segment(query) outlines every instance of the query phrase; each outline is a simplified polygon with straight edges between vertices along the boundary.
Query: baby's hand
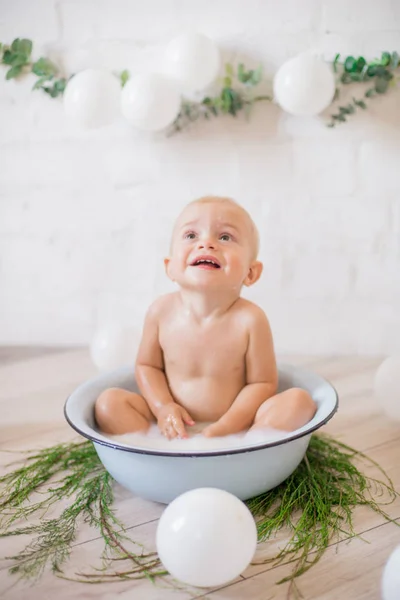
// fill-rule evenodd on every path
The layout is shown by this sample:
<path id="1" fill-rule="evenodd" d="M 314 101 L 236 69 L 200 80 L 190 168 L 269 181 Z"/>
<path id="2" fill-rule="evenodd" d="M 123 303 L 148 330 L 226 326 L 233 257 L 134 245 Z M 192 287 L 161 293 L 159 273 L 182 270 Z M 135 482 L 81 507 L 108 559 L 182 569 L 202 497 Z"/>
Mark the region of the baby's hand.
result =
<path id="1" fill-rule="evenodd" d="M 178 437 L 183 438 L 187 438 L 188 436 L 185 429 L 184 422 L 188 425 L 194 425 L 195 423 L 187 411 L 181 406 L 174 402 L 171 402 L 161 408 L 157 415 L 158 421 L 158 426 L 160 430 L 169 440 Z"/>

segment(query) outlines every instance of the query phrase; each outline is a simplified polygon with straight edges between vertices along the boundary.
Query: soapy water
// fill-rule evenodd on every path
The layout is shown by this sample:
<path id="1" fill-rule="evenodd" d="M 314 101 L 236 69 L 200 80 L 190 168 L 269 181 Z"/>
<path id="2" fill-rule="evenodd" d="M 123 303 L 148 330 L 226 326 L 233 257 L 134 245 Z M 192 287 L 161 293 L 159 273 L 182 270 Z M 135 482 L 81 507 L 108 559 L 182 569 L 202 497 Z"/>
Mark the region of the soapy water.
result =
<path id="1" fill-rule="evenodd" d="M 221 437 L 217 437 L 207 438 L 200 433 L 209 423 L 198 423 L 193 426 L 186 426 L 186 430 L 189 437 L 185 439 L 176 438 L 169 440 L 161 433 L 157 425 L 152 424 L 146 433 L 141 432 L 116 435 L 107 434 L 107 438 L 119 444 L 132 447 L 139 448 L 163 451 L 180 451 L 184 453 L 193 451 L 198 452 L 206 452 L 218 450 L 229 450 L 254 446 L 259 446 L 281 440 L 293 435 L 293 432 L 289 432 L 270 428 L 258 429 L 252 429 L 248 431 Z"/>

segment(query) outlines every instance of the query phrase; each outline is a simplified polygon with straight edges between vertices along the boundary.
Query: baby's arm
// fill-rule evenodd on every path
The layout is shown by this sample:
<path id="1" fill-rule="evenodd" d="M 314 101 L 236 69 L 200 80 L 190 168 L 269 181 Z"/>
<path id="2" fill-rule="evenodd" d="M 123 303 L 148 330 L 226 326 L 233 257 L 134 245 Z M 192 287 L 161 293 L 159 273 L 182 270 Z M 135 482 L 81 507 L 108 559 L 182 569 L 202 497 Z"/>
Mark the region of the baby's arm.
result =
<path id="1" fill-rule="evenodd" d="M 135 374 L 137 383 L 141 393 L 156 418 L 160 429 L 167 438 L 181 437 L 187 437 L 184 422 L 190 425 L 194 423 L 187 411 L 175 402 L 170 392 L 164 370 L 163 354 L 159 341 L 159 335 L 160 303 L 156 301 L 150 308 L 146 316 L 142 337 L 136 361 Z"/>
<path id="2" fill-rule="evenodd" d="M 222 436 L 239 432 L 251 426 L 257 411 L 261 404 L 276 393 L 278 381 L 278 375 L 271 331 L 268 320 L 264 312 L 255 305 L 251 307 L 249 318 L 249 341 L 245 359 L 246 365 L 246 385 L 240 392 L 227 412 L 215 423 L 207 427 L 202 433 L 208 437 Z"/>

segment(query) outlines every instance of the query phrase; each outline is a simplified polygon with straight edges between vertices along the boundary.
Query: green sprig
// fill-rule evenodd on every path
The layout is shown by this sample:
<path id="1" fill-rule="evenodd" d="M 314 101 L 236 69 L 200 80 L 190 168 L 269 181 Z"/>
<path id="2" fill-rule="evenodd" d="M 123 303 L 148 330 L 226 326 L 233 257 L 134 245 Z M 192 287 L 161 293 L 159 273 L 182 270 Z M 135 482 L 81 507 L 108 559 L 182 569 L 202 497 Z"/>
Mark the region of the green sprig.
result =
<path id="1" fill-rule="evenodd" d="M 357 505 L 367 506 L 388 521 L 392 521 L 376 498 L 382 498 L 385 503 L 390 503 L 399 495 L 395 490 L 392 482 L 381 467 L 365 455 L 338 441 L 326 436 L 313 435 L 305 458 L 293 474 L 278 487 L 249 501 L 248 505 L 254 516 L 259 517 L 258 524 L 259 539 L 268 540 L 283 527 L 290 532 L 290 539 L 276 557 L 265 561 L 275 565 L 288 562 L 294 564 L 291 573 L 279 582 L 293 581 L 314 566 L 320 559 L 330 544 L 356 535 L 353 527 L 352 512 Z M 381 473 L 383 480 L 370 478 L 363 474 L 353 462 L 357 460 L 375 466 Z"/>
<path id="2" fill-rule="evenodd" d="M 130 75 L 129 71 L 125 69 L 120 73 L 120 77 L 121 87 L 124 87 L 130 77 Z"/>
<path id="3" fill-rule="evenodd" d="M 345 86 L 349 84 L 360 83 L 368 86 L 364 93 L 363 98 L 353 98 L 351 102 L 343 106 L 339 106 L 339 111 L 331 115 L 331 119 L 326 126 L 333 127 L 340 123 L 346 122 L 348 117 L 356 112 L 357 108 L 364 110 L 368 107 L 366 101 L 378 95 L 386 94 L 390 86 L 395 86 L 395 75 L 399 72 L 400 60 L 400 55 L 396 52 L 391 53 L 386 51 L 381 54 L 381 59 L 374 59 L 368 63 L 365 58 L 361 56 L 357 58 L 348 55 L 341 63 L 339 60 L 341 55 L 337 54 L 333 62 L 334 70 L 338 77 L 337 92 L 334 99 L 339 97 L 341 85 Z"/>
<path id="4" fill-rule="evenodd" d="M 21 553 L 7 558 L 14 562 L 9 571 L 22 579 L 38 579 L 48 565 L 56 575 L 63 575 L 63 567 L 68 558 L 80 524 L 84 522 L 99 530 L 105 544 L 104 556 L 105 564 L 109 565 L 113 556 L 133 564 L 128 570 L 119 572 L 121 576 L 133 578 L 146 577 L 152 579 L 165 573 L 158 558 L 152 553 L 145 553 L 139 543 L 135 545 L 140 550 L 137 554 L 125 548 L 126 535 L 122 524 L 111 509 L 114 500 L 111 477 L 105 470 L 98 458 L 93 446 L 90 442 L 57 445 L 29 455 L 23 466 L 5 475 L 0 478 L 0 537 L 4 537 L 29 534 L 34 536 L 30 544 Z M 61 500 L 71 498 L 71 503 L 58 517 L 50 519 L 44 518 L 49 509 Z M 33 516 L 40 516 L 39 524 L 14 527 L 19 521 L 24 521 Z M 107 569 L 96 575 L 96 580 L 106 580 L 110 575 Z M 80 579 L 93 582 L 93 574 L 79 574 Z M 39 491 L 44 498 L 32 503 L 34 493 Z"/>
<path id="5" fill-rule="evenodd" d="M 146 577 L 152 581 L 166 575 L 156 554 L 145 552 L 143 546 L 129 539 L 127 531 L 112 509 L 113 499 L 112 479 L 100 462 L 92 444 L 86 441 L 81 443 L 60 444 L 28 455 L 22 466 L 0 478 L 0 537 L 27 534 L 34 535 L 33 539 L 23 551 L 9 558 L 13 561 L 10 571 L 22 579 L 37 579 L 48 565 L 58 577 L 70 578 L 62 571 L 70 555 L 80 524 L 85 522 L 99 531 L 104 541 L 103 568 L 92 572 L 80 572 L 69 579 L 89 583 L 109 582 Z M 248 501 L 248 505 L 257 522 L 259 540 L 267 540 L 283 529 L 291 534 L 289 540 L 277 556 L 266 561 L 274 564 L 291 563 L 292 572 L 278 583 L 290 581 L 290 591 L 296 590 L 295 580 L 317 563 L 332 542 L 356 535 L 353 527 L 352 512 L 357 505 L 367 506 L 390 522 L 390 517 L 382 507 L 384 503 L 391 503 L 398 495 L 384 470 L 367 456 L 327 436 L 313 435 L 305 457 L 293 474 L 277 487 Z M 374 465 L 381 473 L 383 481 L 365 476 L 355 463 L 359 461 Z M 49 509 L 62 499 L 69 499 L 69 504 L 57 518 L 45 518 Z M 40 523 L 33 525 L 17 525 L 33 516 L 40 516 Z M 41 500 L 33 502 L 35 492 L 41 492 Z M 125 566 L 116 569 L 116 561 Z M 135 551 L 128 549 L 133 542 Z"/>
<path id="6" fill-rule="evenodd" d="M 54 98 L 62 95 L 66 87 L 67 79 L 62 77 L 57 79 L 59 71 L 57 66 L 47 58 L 41 57 L 36 62 L 32 62 L 31 57 L 33 45 L 31 40 L 16 38 L 10 46 L 2 44 L 0 44 L 0 62 L 10 67 L 6 73 L 6 79 L 8 80 L 17 78 L 22 75 L 32 73 L 38 76 L 38 79 L 33 86 L 33 90 L 40 89 Z"/>
<path id="7" fill-rule="evenodd" d="M 189 101 L 183 100 L 181 110 L 169 130 L 170 135 L 185 128 L 191 123 L 201 118 L 208 119 L 222 115 L 230 115 L 235 117 L 243 110 L 247 117 L 250 113 L 252 108 L 257 102 L 268 101 L 273 99 L 267 95 L 254 95 L 252 89 L 260 83 L 262 78 L 262 70 L 261 66 L 254 70 L 246 70 L 244 64 L 240 63 L 237 67 L 236 74 L 232 64 L 228 62 L 225 66 L 225 75 L 222 79 L 222 87 L 220 93 L 215 96 L 207 96 L 199 102 Z"/>

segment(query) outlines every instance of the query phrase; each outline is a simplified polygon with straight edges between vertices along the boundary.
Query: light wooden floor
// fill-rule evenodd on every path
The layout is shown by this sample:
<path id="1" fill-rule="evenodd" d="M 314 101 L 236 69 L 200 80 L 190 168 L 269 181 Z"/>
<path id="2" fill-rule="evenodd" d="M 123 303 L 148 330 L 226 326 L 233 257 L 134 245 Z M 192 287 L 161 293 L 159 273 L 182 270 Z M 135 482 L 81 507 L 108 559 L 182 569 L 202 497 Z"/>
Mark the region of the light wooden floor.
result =
<path id="1" fill-rule="evenodd" d="M 29 449 L 46 446 L 64 440 L 75 439 L 76 435 L 64 421 L 62 409 L 66 397 L 81 382 L 96 373 L 85 350 L 73 350 L 53 353 L 48 349 L 0 350 L 0 448 L 15 449 Z M 285 362 L 305 365 L 332 381 L 339 393 L 341 409 L 325 429 L 341 440 L 365 452 L 384 467 L 400 490 L 400 424 L 391 423 L 379 410 L 372 393 L 373 375 L 381 359 L 347 357 L 326 359 L 305 357 L 284 357 Z M 332 545 L 317 565 L 297 581 L 306 600 L 379 600 L 382 568 L 393 548 L 400 543 L 400 528 L 361 506 L 354 513 L 355 528 L 362 537 Z M 233 583 L 220 589 L 211 591 L 192 588 L 190 592 L 177 592 L 144 581 L 91 585 L 67 582 L 47 573 L 33 588 L 16 582 L 8 573 L 8 563 L 4 559 L 0 564 L 0 597 L 11 600 L 80 599 L 110 600 L 114 598 L 148 600 L 174 598 L 178 600 L 197 597 L 225 600 L 248 598 L 256 600 L 285 599 L 288 586 L 275 584 L 290 571 L 288 566 L 273 568 L 267 565 L 252 565 Z M 164 507 L 133 496 L 116 485 L 116 506 L 119 516 L 130 529 L 131 536 L 153 550 L 157 521 Z M 84 526 L 79 533 L 71 560 L 66 571 L 70 573 L 97 565 L 103 545 L 95 531 Z M 0 556 L 6 556 L 22 548 L 28 540 L 0 538 Z M 386 508 L 393 519 L 400 519 L 400 500 Z M 260 546 L 257 557 L 273 552 L 276 543 L 271 542 Z M 0 453 L 0 466 L 3 471 L 10 455 Z M 374 467 L 367 472 L 374 474 Z"/>

